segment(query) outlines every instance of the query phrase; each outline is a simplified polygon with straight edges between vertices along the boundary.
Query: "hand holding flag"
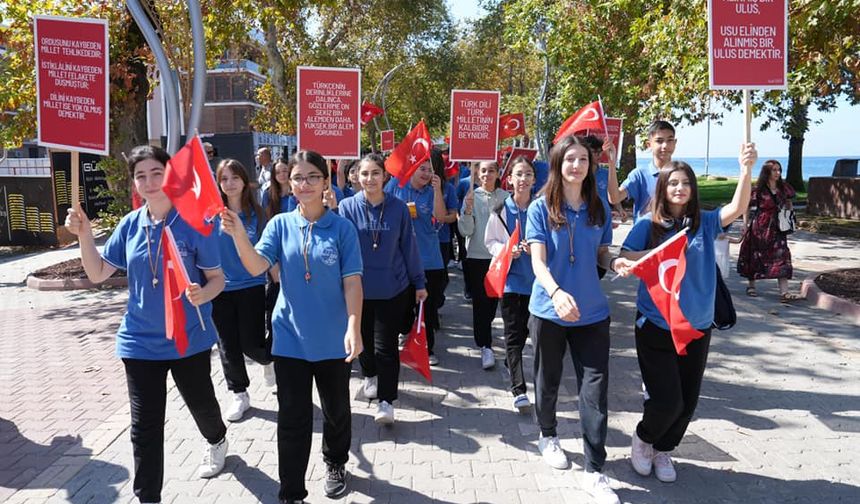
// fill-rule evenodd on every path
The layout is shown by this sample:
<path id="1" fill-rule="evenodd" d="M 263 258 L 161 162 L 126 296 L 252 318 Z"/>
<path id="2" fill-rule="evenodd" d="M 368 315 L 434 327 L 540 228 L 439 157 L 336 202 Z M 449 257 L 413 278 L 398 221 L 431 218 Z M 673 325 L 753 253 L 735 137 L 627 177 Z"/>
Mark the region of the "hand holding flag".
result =
<path id="1" fill-rule="evenodd" d="M 404 138 L 385 161 L 385 169 L 393 176 L 398 178 L 400 187 L 404 187 L 421 164 L 430 158 L 431 139 L 427 127 L 422 119 Z"/>
<path id="2" fill-rule="evenodd" d="M 209 235 L 213 227 L 212 221 L 224 208 L 223 201 L 217 188 L 201 140 L 197 134 L 167 162 L 162 188 L 182 218 L 192 227 L 205 236 Z"/>
<path id="3" fill-rule="evenodd" d="M 169 226 L 164 225 L 161 237 L 164 251 L 163 257 L 164 300 L 166 337 L 173 340 L 180 356 L 184 356 L 188 346 L 188 336 L 186 330 L 186 321 L 184 304 L 181 298 L 184 291 L 191 301 L 192 296 L 197 297 L 196 291 L 191 286 L 201 287 L 197 284 L 191 283 Z M 201 326 L 205 332 L 205 325 L 198 306 L 201 302 L 191 303 L 195 305 Z"/>
<path id="4" fill-rule="evenodd" d="M 400 352 L 400 362 L 405 365 L 413 369 L 423 376 L 430 382 L 432 382 L 432 376 L 429 363 L 429 354 L 426 337 L 426 328 L 424 322 L 424 301 L 419 302 L 418 316 L 408 336 L 403 348 Z"/>

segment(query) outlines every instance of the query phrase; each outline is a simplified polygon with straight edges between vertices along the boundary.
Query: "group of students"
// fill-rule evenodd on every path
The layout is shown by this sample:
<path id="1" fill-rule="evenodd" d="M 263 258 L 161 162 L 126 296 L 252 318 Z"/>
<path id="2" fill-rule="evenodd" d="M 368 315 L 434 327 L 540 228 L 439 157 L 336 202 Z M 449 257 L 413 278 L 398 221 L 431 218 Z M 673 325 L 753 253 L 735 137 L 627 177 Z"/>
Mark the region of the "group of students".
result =
<path id="1" fill-rule="evenodd" d="M 499 189 L 499 166 L 492 161 L 476 165 L 475 185 L 458 208 L 453 185 L 444 182 L 444 161 L 436 149 L 408 181 L 387 180 L 383 157 L 370 153 L 345 172 L 351 182 L 353 196 L 345 197 L 331 181 L 327 161 L 314 151 L 303 151 L 274 163 L 261 206 L 254 198 L 246 170 L 235 160 L 224 159 L 215 173 L 225 204 L 216 232 L 206 238 L 182 220 L 161 188 L 168 155 L 156 146 L 135 147 L 128 159 L 129 173 L 146 204 L 124 217 L 99 254 L 88 219 L 80 207 L 70 209 L 65 225 L 80 238 L 82 262 L 90 280 L 99 283 L 119 268 L 128 270 L 130 300 L 117 336 L 117 352 L 125 367 L 132 414 L 131 436 L 135 461 L 134 492 L 142 503 L 161 502 L 167 373 L 168 369 L 206 442 L 199 477 L 212 477 L 222 469 L 227 450 L 226 432 L 210 374 L 209 352 L 217 337 L 226 384 L 235 397 L 226 419 L 237 421 L 248 407 L 246 356 L 264 365 L 264 376 L 278 387 L 277 443 L 281 502 L 303 502 L 313 427 L 312 385 L 315 381 L 323 415 L 323 455 L 326 467 L 325 494 L 336 498 L 347 491 L 346 463 L 351 440 L 349 381 L 352 360 L 360 360 L 365 397 L 379 399 L 376 422 L 393 424 L 399 372 L 398 336 L 413 322 L 416 305 L 423 305 L 430 363 L 438 363 L 433 347 L 447 280 L 445 255 L 438 236 L 444 224 L 455 224 L 466 240 L 465 281 L 471 288 L 475 340 L 485 370 L 494 366 L 491 326 L 499 300 L 487 296 L 482 283 L 493 256 L 499 253 L 517 226 L 523 238 L 515 248 L 501 303 L 506 352 L 515 409 L 529 406 L 521 353 L 530 334 L 535 348 L 535 410 L 540 428 L 538 447 L 545 461 L 557 469 L 569 466 L 556 434 L 556 408 L 565 352 L 569 347 L 577 378 L 585 462 L 584 488 L 600 502 L 619 502 L 603 471 L 606 449 L 610 308 L 600 285 L 601 270 L 626 276 L 635 260 L 686 226 L 689 244 L 681 305 L 689 321 L 705 335 L 688 346 L 688 356 L 676 356 L 668 326 L 641 284 L 638 292 L 635 336 L 642 377 L 649 396 L 633 437 L 632 462 L 637 472 L 667 481 L 676 479 L 669 453 L 681 440 L 695 408 L 707 356 L 715 288 L 714 237 L 744 211 L 749 199 L 749 171 L 757 156 L 753 144 L 741 146 L 739 187 L 728 206 L 709 212 L 699 209 L 695 175 L 687 164 L 660 157 L 655 140 L 675 131 L 660 121 L 648 133 L 655 159 L 648 173 L 634 173 L 619 187 L 613 168 L 606 171 L 604 186 L 596 160 L 600 150 L 574 135 L 562 139 L 550 151 L 548 181 L 536 196 L 534 165 L 526 158 L 511 159 L 506 177 L 512 193 Z M 192 283 L 182 298 L 187 313 L 201 312 L 185 318 L 190 348 L 181 356 L 165 334 L 161 231 L 169 225 Z M 618 256 L 611 256 L 612 214 L 609 206 L 633 196 L 636 220 Z M 611 141 L 600 146 L 614 158 Z"/>

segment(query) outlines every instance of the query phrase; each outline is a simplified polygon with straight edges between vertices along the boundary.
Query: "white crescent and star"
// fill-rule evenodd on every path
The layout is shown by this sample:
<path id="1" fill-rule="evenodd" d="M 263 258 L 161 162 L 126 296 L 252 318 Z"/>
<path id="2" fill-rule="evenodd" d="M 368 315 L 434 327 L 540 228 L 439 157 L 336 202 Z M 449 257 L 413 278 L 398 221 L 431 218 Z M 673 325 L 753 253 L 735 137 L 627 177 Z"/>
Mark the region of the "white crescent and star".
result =
<path id="1" fill-rule="evenodd" d="M 665 280 L 665 275 L 670 268 L 677 267 L 678 261 L 677 259 L 668 259 L 661 262 L 658 268 L 658 276 L 660 285 L 663 290 L 667 293 L 672 294 L 678 299 L 679 297 L 679 293 L 673 293 L 669 287 L 667 287 Z"/>
<path id="2" fill-rule="evenodd" d="M 195 195 L 196 199 L 200 199 L 201 187 L 201 182 L 196 170 L 192 172 L 194 176 L 194 181 L 191 189 L 192 191 Z"/>
<path id="3" fill-rule="evenodd" d="M 515 131 L 519 129 L 521 124 L 519 120 L 520 119 L 512 118 L 507 121 L 506 125 L 506 129 L 510 130 Z"/>
<path id="4" fill-rule="evenodd" d="M 596 108 L 592 107 L 590 107 L 590 108 L 586 110 L 586 114 L 590 114 L 587 116 L 582 118 L 583 121 L 595 121 L 599 119 L 599 114 Z"/>

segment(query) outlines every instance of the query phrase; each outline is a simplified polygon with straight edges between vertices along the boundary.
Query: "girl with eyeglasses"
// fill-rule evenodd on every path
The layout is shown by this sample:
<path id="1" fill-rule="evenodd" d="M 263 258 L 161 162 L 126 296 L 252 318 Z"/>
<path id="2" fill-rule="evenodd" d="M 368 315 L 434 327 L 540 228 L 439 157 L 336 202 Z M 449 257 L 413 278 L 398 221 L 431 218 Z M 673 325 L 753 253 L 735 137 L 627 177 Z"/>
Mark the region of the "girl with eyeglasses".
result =
<path id="1" fill-rule="evenodd" d="M 273 313 L 273 339 L 272 343 L 279 405 L 277 427 L 280 486 L 279 497 L 282 502 L 301 502 L 307 495 L 305 479 L 310 454 L 313 425 L 312 387 L 315 382 L 323 411 L 323 456 L 327 467 L 323 490 L 329 498 L 343 496 L 347 488 L 346 464 L 351 441 L 351 417 L 349 387 L 350 363 L 361 353 L 362 261 L 356 230 L 351 223 L 326 207 L 322 202 L 329 175 L 324 157 L 313 151 L 300 151 L 293 156 L 288 175 L 292 191 L 298 202 L 296 211 L 278 214 L 269 221 L 256 245 L 252 245 L 238 215 L 228 208 L 221 214 L 223 231 L 231 235 L 242 263 L 251 275 L 256 276 L 279 264 L 280 292 Z"/>

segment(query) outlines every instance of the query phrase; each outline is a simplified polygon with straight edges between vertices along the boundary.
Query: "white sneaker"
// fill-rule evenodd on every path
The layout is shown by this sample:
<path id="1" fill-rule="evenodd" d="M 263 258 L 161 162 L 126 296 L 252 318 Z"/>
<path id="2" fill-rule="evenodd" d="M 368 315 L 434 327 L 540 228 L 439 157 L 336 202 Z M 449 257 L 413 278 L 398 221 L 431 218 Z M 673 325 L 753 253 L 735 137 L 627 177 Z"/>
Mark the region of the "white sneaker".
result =
<path id="1" fill-rule="evenodd" d="M 554 468 L 562 470 L 568 468 L 569 462 L 565 454 L 560 445 L 558 436 L 548 437 L 540 435 L 538 447 L 544 461 L 549 465 Z"/>
<path id="2" fill-rule="evenodd" d="M 408 338 L 408 334 L 399 334 L 398 337 L 398 347 L 401 351 L 402 350 Z"/>
<path id="3" fill-rule="evenodd" d="M 525 394 L 520 394 L 515 397 L 513 401 L 513 405 L 514 409 L 521 412 L 531 406 L 528 396 Z"/>
<path id="4" fill-rule="evenodd" d="M 582 479 L 582 488 L 595 499 L 598 504 L 620 504 L 620 500 L 614 491 L 611 487 L 609 478 L 605 474 L 597 472 L 583 472 Z"/>
<path id="5" fill-rule="evenodd" d="M 674 468 L 672 460 L 668 452 L 656 451 L 653 460 L 653 466 L 656 478 L 660 481 L 668 483 L 676 481 L 677 474 Z"/>
<path id="6" fill-rule="evenodd" d="M 434 366 L 438 365 L 439 361 L 438 357 L 434 354 L 429 354 L 429 358 L 428 361 L 429 365 Z"/>
<path id="7" fill-rule="evenodd" d="M 276 376 L 273 363 L 268 363 L 270 364 L 263 365 L 263 377 L 265 386 L 270 388 L 276 386 Z"/>
<path id="8" fill-rule="evenodd" d="M 236 422 L 242 419 L 243 415 L 250 407 L 250 401 L 249 394 L 247 392 L 233 393 L 233 400 L 226 412 L 226 419 L 231 422 Z"/>
<path id="9" fill-rule="evenodd" d="M 226 437 L 218 443 L 213 445 L 208 443 L 206 445 L 202 461 L 197 473 L 199 478 L 210 478 L 218 474 L 224 467 L 228 443 Z"/>
<path id="10" fill-rule="evenodd" d="M 489 370 L 495 366 L 495 357 L 493 352 L 491 348 L 487 347 L 483 347 L 481 350 L 481 354 L 482 368 L 485 370 Z"/>
<path id="11" fill-rule="evenodd" d="M 652 460 L 654 455 L 654 451 L 652 445 L 642 441 L 634 430 L 632 437 L 631 456 L 631 462 L 634 469 L 637 473 L 643 476 L 649 476 L 652 470 Z"/>
<path id="12" fill-rule="evenodd" d="M 379 401 L 378 407 L 374 419 L 375 423 L 382 425 L 390 425 L 394 423 L 394 410 L 393 405 L 386 401 L 382 400 L 383 401 Z"/>
<path id="13" fill-rule="evenodd" d="M 644 380 L 641 385 L 642 394 L 643 398 L 643 402 L 646 401 L 650 400 L 650 395 L 647 390 Z"/>
<path id="14" fill-rule="evenodd" d="M 372 377 L 365 377 L 363 381 L 363 393 L 366 399 L 376 399 L 378 391 L 378 379 L 377 375 Z"/>

